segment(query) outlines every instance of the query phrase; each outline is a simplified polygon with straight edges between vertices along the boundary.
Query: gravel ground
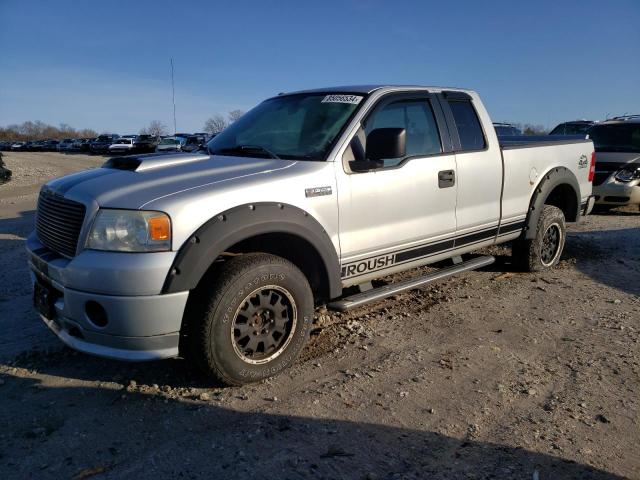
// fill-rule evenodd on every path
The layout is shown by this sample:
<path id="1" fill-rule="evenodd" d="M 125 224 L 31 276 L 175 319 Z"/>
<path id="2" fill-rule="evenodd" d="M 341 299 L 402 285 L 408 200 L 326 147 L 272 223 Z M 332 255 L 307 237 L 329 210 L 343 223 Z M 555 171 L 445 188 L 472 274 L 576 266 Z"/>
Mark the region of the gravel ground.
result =
<path id="1" fill-rule="evenodd" d="M 571 230 L 560 267 L 541 274 L 521 274 L 510 267 L 508 246 L 488 250 L 499 259 L 491 268 L 465 275 L 342 315 L 318 309 L 313 336 L 298 365 L 276 378 L 255 385 L 237 388 L 211 388 L 208 381 L 179 359 L 133 365 L 93 358 L 64 349 L 33 314 L 23 241 L 32 227 L 37 189 L 46 178 L 101 164 L 102 158 L 77 155 L 10 153 L 4 157 L 16 180 L 0 187 L 0 400 L 0 478 L 263 478 L 389 479 L 420 478 L 451 479 L 599 479 L 640 478 L 639 356 L 640 302 L 640 213 L 631 209 L 591 216 Z"/>

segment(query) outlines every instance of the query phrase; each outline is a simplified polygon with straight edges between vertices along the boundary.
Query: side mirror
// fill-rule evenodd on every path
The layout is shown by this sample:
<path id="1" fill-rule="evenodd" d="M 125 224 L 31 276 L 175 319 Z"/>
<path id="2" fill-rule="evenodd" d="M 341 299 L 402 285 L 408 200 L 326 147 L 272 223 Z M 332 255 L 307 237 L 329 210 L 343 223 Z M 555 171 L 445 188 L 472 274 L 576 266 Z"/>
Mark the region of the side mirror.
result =
<path id="1" fill-rule="evenodd" d="M 365 172 L 378 169 L 383 167 L 384 165 L 382 161 L 357 160 L 348 162 L 350 169 L 354 172 Z"/>
<path id="2" fill-rule="evenodd" d="M 406 152 L 406 130 L 403 128 L 378 128 L 370 132 L 367 137 L 366 146 L 366 159 L 375 162 L 385 159 L 400 158 L 405 156 Z"/>

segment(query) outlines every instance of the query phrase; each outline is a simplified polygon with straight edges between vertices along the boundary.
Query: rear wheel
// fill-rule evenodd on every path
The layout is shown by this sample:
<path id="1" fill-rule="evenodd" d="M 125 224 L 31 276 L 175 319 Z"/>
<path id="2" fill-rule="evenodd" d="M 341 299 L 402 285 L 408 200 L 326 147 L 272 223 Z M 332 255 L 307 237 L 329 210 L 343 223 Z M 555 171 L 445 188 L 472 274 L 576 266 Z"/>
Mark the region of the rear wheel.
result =
<path id="1" fill-rule="evenodd" d="M 205 280 L 195 293 L 199 298 L 201 307 L 192 312 L 184 331 L 187 354 L 205 371 L 225 385 L 239 385 L 258 381 L 278 373 L 293 363 L 306 342 L 312 322 L 314 302 L 310 286 L 304 274 L 292 263 L 280 257 L 268 254 L 245 254 L 225 262 L 215 280 L 210 284 Z"/>
<path id="2" fill-rule="evenodd" d="M 542 213 L 539 218 L 536 230 L 536 236 L 532 239 L 519 239 L 514 242 L 513 249 L 513 255 L 514 263 L 526 271 L 532 272 L 539 271 L 554 267 L 559 262 L 566 240 L 566 227 L 564 214 L 559 208 L 549 205 L 544 205 Z"/>

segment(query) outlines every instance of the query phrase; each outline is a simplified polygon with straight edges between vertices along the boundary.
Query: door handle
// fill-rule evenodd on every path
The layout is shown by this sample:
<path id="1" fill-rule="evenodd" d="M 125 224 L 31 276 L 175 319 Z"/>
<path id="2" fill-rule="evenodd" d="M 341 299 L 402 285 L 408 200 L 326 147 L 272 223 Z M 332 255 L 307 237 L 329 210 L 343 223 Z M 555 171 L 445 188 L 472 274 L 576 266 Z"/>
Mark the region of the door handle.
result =
<path id="1" fill-rule="evenodd" d="M 439 188 L 447 188 L 451 187 L 455 185 L 455 170 L 445 170 L 438 172 L 438 182 Z"/>

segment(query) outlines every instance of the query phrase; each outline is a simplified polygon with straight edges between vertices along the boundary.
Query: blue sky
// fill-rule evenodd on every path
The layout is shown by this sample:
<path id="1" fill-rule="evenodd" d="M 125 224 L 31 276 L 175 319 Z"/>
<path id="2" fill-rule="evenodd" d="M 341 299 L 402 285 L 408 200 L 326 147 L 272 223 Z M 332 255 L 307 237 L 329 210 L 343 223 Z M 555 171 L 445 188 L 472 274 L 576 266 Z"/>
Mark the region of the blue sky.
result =
<path id="1" fill-rule="evenodd" d="M 54 1 L 0 0 L 0 125 L 35 120 L 124 134 L 134 133 L 154 119 L 172 124 L 169 58 L 174 58 L 178 131 L 199 131 L 208 116 L 237 108 L 246 110 L 265 98 L 282 91 L 325 86 L 365 83 L 380 83 L 461 86 L 479 91 L 495 121 L 530 122 L 551 126 L 563 120 L 604 117 L 629 112 L 640 113 L 640 0 L 578 1 L 392 1 L 240 1 Z"/>

